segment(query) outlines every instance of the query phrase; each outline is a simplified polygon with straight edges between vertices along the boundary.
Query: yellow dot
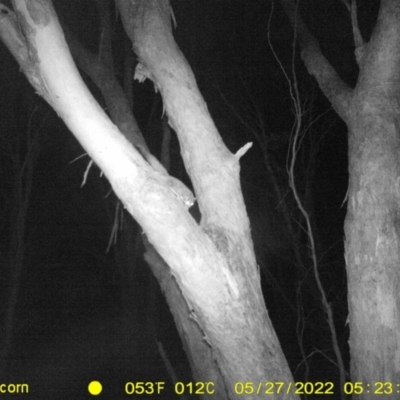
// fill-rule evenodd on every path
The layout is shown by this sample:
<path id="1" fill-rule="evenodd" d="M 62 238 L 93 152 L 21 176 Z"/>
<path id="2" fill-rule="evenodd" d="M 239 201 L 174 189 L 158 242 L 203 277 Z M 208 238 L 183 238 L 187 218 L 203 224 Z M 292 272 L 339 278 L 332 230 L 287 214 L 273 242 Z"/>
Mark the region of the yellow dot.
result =
<path id="1" fill-rule="evenodd" d="M 102 386 L 100 382 L 96 381 L 93 381 L 89 383 L 88 388 L 89 393 L 93 395 L 98 395 L 100 394 L 102 390 Z"/>

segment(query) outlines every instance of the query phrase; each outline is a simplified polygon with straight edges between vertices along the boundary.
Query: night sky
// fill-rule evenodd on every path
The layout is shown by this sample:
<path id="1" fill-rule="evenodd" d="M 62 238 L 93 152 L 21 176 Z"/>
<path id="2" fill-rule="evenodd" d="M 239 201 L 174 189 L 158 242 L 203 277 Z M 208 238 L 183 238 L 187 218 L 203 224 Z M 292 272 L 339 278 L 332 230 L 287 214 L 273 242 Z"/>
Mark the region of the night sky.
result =
<path id="1" fill-rule="evenodd" d="M 45 379 L 60 389 L 59 400 L 80 394 L 80 385 L 94 378 L 110 383 L 110 393 L 125 380 L 171 380 L 156 345 L 159 341 L 181 380 L 190 380 L 187 364 L 172 318 L 155 281 L 144 261 L 140 230 L 128 214 L 122 212 L 108 182 L 96 166 L 92 167 L 83 186 L 84 175 L 90 160 L 60 119 L 30 86 L 5 46 L 0 43 L 0 316 L 4 325 L 10 286 L 10 270 L 16 261 L 16 250 L 23 256 L 14 331 L 7 375 L 8 380 L 36 382 L 42 389 Z M 322 281 L 333 310 L 341 349 L 348 364 L 346 280 L 343 252 L 343 225 L 346 211 L 347 169 L 347 130 L 304 67 L 297 46 L 292 66 L 293 32 L 279 5 L 275 3 L 269 28 L 272 3 L 265 0 L 177 0 L 172 3 L 178 25 L 174 33 L 179 46 L 191 65 L 210 112 L 227 147 L 234 153 L 247 142 L 253 142 L 253 147 L 241 160 L 241 178 L 268 310 L 296 381 L 334 381 L 338 379 L 328 329 L 313 275 L 305 226 L 289 187 L 286 166 L 294 118 L 294 109 L 287 82 L 274 53 L 291 80 L 294 67 L 303 106 L 303 139 L 296 166 L 296 182 L 303 202 L 312 219 Z M 340 0 L 303 0 L 301 10 L 304 20 L 320 43 L 322 51 L 344 81 L 353 88 L 358 76 L 349 15 Z M 162 103 L 151 83 L 134 83 L 134 113 L 153 154 L 159 158 L 162 138 Z M 96 52 L 99 33 L 97 12 L 91 0 L 58 1 L 53 2 L 61 20 L 91 51 Z M 116 9 L 112 5 L 113 39 L 116 76 L 121 82 L 127 41 Z M 375 22 L 379 1 L 363 1 L 359 9 L 359 22 L 364 38 L 368 39 Z M 171 161 L 170 173 L 190 185 L 180 157 L 178 140 L 173 136 L 170 149 Z M 308 378 L 296 334 L 299 306 L 302 310 L 303 344 L 310 370 Z M 94 84 L 82 73 L 85 81 L 102 106 L 104 102 Z M 121 255 L 133 262 L 133 271 L 125 271 Z M 116 214 L 120 222 L 116 239 L 111 235 Z M 294 233 L 288 232 L 284 213 L 290 217 Z M 22 221 L 17 218 L 24 204 L 28 209 Z M 19 248 L 13 238 L 17 232 L 22 243 Z M 267 150 L 263 155 L 262 142 L 267 143 Z M 124 252 L 125 242 L 134 243 Z"/>

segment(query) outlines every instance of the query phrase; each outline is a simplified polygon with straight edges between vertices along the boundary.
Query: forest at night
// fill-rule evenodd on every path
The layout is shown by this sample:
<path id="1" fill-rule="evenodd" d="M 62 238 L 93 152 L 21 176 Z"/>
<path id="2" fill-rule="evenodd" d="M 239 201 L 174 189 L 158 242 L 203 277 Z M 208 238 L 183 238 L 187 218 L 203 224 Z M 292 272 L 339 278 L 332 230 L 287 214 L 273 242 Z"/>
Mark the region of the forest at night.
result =
<path id="1" fill-rule="evenodd" d="M 113 185 L 65 123 L 62 112 L 55 111 L 26 78 L 24 72 L 7 47 L 0 40 L 0 306 L 1 346 L 0 383 L 29 382 L 31 398 L 84 398 L 88 381 L 101 380 L 105 397 L 126 398 L 126 382 L 167 382 L 163 393 L 146 398 L 179 398 L 173 389 L 175 381 L 192 382 L 196 356 L 187 357 L 187 346 L 181 342 L 182 333 L 165 289 L 149 264 L 162 254 L 144 225 L 133 218 L 127 205 L 119 200 Z M 260 285 L 268 314 L 294 382 L 330 382 L 338 388 L 343 378 L 350 381 L 348 281 L 345 257 L 345 222 L 349 196 L 349 124 L 340 116 L 305 63 L 301 32 L 295 32 L 283 4 L 289 0 L 171 0 L 173 37 L 190 66 L 213 121 L 226 148 L 234 155 L 248 143 L 253 143 L 240 158 L 240 185 L 249 221 Z M 128 36 L 118 4 L 108 0 L 53 0 L 52 2 L 69 47 L 84 82 L 100 106 L 120 129 L 103 89 L 88 71 L 91 65 L 85 58 L 105 64 L 123 91 L 149 151 L 168 172 L 193 192 L 198 200 L 187 210 L 200 228 L 214 217 L 206 212 L 187 155 L 164 97 L 166 90 L 138 74 L 138 65 L 143 62 Z M 356 57 L 351 11 L 357 9 L 358 29 L 365 43 L 371 40 L 382 0 L 358 1 L 355 8 L 346 0 L 303 0 L 296 9 L 324 57 L 350 92 L 358 86 L 361 65 Z M 164 276 L 181 292 L 181 279 L 164 255 Z M 15 2 L 1 0 L 0 20 L 7 17 Z M 194 306 L 187 312 L 200 315 L 199 325 L 209 317 Z M 216 247 L 221 254 L 229 247 L 221 243 Z M 337 388 L 332 398 L 342 398 Z M 109 45 L 112 57 L 104 57 Z M 198 285 L 195 277 L 188 285 Z M 133 144 L 143 157 L 141 147 Z"/>

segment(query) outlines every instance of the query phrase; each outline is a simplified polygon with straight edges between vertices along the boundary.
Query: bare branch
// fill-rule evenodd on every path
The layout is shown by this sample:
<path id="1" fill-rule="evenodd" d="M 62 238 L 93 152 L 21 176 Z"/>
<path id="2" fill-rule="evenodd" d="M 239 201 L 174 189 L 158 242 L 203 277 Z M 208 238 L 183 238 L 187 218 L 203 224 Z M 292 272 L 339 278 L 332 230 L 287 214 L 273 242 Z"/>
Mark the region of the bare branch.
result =
<path id="1" fill-rule="evenodd" d="M 331 103 L 334 109 L 344 121 L 348 120 L 348 113 L 352 90 L 342 81 L 334 69 L 322 53 L 317 40 L 310 32 L 304 23 L 293 0 L 280 0 L 281 3 L 291 23 L 293 28 L 296 32 L 295 34 L 298 38 L 302 50 L 301 55 L 304 63 L 309 73 L 314 76 L 318 83 L 320 88 Z"/>
<path id="2" fill-rule="evenodd" d="M 353 33 L 356 50 L 362 48 L 364 44 L 364 41 L 361 34 L 358 23 L 357 9 L 357 5 L 356 0 L 352 0 L 351 3 L 351 17 Z"/>

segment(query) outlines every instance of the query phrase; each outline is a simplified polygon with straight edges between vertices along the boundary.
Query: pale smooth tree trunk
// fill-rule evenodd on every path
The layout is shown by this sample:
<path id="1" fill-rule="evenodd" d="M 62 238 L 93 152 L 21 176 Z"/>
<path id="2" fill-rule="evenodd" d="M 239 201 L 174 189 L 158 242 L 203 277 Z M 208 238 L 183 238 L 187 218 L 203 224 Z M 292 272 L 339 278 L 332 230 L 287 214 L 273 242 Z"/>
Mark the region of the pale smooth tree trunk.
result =
<path id="1" fill-rule="evenodd" d="M 141 226 L 149 241 L 169 267 L 168 272 L 175 282 L 175 291 L 180 291 L 181 309 L 176 313 L 182 325 L 181 336 L 191 335 L 192 330 L 197 331 L 196 341 L 189 337 L 185 345 L 195 378 L 218 383 L 205 388 L 216 390 L 214 396 L 219 399 L 235 399 L 239 392 L 248 399 L 258 398 L 268 389 L 273 392 L 267 396 L 272 399 L 295 399 L 293 380 L 265 307 L 251 239 L 249 223 L 245 208 L 239 180 L 239 159 L 250 146 L 246 146 L 235 154 L 230 153 L 221 140 L 198 89 L 192 72 L 171 34 L 171 10 L 168 0 L 117 1 L 125 28 L 132 41 L 140 63 L 135 73 L 138 79 L 150 78 L 161 93 L 170 124 L 175 130 L 179 138 L 183 160 L 194 187 L 202 216 L 201 225 L 197 224 L 188 211 L 194 200 L 191 192 L 180 182 L 150 166 L 110 120 L 83 83 L 70 54 L 50 0 L 19 0 L 12 2 L 19 21 L 4 5 L 1 10 L 0 34 L 35 89 L 57 112 L 93 160 L 101 169 L 126 208 Z M 282 386 L 278 385 L 272 387 L 266 382 L 282 382 Z"/>

